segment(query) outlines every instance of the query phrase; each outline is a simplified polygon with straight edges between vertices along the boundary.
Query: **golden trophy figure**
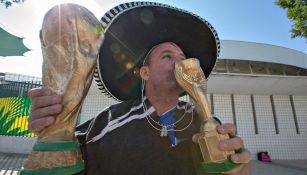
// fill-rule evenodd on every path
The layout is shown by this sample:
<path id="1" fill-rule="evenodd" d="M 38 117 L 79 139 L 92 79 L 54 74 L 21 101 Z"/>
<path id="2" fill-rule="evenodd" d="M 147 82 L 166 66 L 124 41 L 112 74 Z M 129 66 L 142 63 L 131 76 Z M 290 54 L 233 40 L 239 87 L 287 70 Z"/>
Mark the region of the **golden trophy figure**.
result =
<path id="1" fill-rule="evenodd" d="M 175 64 L 175 77 L 178 83 L 187 93 L 191 98 L 194 103 L 197 113 L 201 120 L 200 136 L 198 141 L 204 162 L 202 164 L 204 171 L 212 173 L 225 172 L 229 171 L 234 168 L 240 166 L 240 164 L 236 164 L 232 162 L 229 158 L 230 155 L 234 153 L 234 151 L 222 151 L 218 149 L 218 145 L 220 141 L 229 138 L 229 134 L 219 134 L 216 129 L 219 124 L 212 116 L 210 111 L 208 102 L 206 94 L 207 86 L 206 79 L 197 59 L 190 58 L 179 62 Z"/>
<path id="2" fill-rule="evenodd" d="M 104 37 L 102 25 L 91 12 L 82 6 L 71 4 L 65 4 L 56 6 L 49 10 L 45 16 L 40 34 L 43 56 L 43 65 L 42 69 L 43 73 L 43 86 L 49 89 L 54 93 L 62 96 L 63 106 L 63 111 L 55 117 L 55 122 L 40 133 L 31 153 L 24 163 L 20 175 L 34 174 L 47 175 L 56 175 L 58 174 L 65 175 L 78 173 L 84 169 L 84 165 L 78 143 L 74 134 L 77 118 L 81 109 L 82 103 L 86 95 L 91 84 L 99 49 Z"/>

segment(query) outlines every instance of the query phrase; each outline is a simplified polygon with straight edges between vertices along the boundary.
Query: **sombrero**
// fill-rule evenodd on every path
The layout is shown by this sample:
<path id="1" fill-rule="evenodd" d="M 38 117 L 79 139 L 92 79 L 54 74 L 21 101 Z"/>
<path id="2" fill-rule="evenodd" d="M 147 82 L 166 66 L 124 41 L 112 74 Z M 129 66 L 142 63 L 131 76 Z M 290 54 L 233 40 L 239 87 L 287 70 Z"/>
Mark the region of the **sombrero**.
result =
<path id="1" fill-rule="evenodd" d="M 158 3 L 150 2 L 132 2 L 118 5 L 110 10 L 102 17 L 101 21 L 105 30 L 105 39 L 99 51 L 99 58 L 97 68 L 95 72 L 94 77 L 99 89 L 104 93 L 119 101 L 123 101 L 137 98 L 141 93 L 141 79 L 139 75 L 139 69 L 142 65 L 143 60 L 148 51 L 154 46 L 162 42 L 173 42 L 180 46 L 187 57 L 198 58 L 207 79 L 214 66 L 219 53 L 219 49 L 220 45 L 217 33 L 214 29 L 207 21 L 196 15 L 181 9 Z"/>

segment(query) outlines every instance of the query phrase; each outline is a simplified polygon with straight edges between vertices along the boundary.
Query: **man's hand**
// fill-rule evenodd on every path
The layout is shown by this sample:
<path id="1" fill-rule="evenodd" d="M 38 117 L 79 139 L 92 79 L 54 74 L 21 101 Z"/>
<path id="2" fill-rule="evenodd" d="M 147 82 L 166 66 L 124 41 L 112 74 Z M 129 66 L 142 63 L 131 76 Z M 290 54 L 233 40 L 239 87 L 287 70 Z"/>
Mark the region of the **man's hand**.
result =
<path id="1" fill-rule="evenodd" d="M 251 153 L 246 149 L 244 149 L 244 144 L 242 139 L 241 138 L 236 136 L 236 127 L 232 124 L 224 124 L 217 127 L 217 131 L 221 134 L 229 134 L 230 138 L 231 139 L 224 140 L 219 143 L 219 149 L 223 151 L 231 151 L 240 150 L 240 152 L 234 154 L 230 157 L 233 162 L 236 163 L 240 163 L 243 165 L 238 168 L 236 168 L 224 174 L 233 175 L 249 175 L 250 173 L 249 163 L 251 159 Z M 198 139 L 200 135 L 198 132 L 197 134 L 193 135 L 193 138 L 192 138 L 195 143 L 198 143 Z"/>
<path id="2" fill-rule="evenodd" d="M 28 95 L 32 101 L 32 103 L 30 115 L 28 121 L 29 125 L 28 126 L 30 131 L 31 131 L 37 134 L 45 128 L 49 126 L 54 123 L 55 119 L 55 116 L 60 113 L 63 109 L 61 97 L 57 95 L 52 95 L 50 90 L 49 90 L 45 88 L 34 88 L 34 89 L 29 90 Z"/>

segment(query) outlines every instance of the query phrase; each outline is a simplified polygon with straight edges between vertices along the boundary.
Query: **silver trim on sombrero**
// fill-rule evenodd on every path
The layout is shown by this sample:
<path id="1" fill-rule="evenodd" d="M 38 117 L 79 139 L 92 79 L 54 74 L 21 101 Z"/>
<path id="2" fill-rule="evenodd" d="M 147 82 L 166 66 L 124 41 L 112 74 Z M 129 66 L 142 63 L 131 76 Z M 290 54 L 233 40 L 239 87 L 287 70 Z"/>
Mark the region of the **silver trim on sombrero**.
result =
<path id="1" fill-rule="evenodd" d="M 107 29 L 112 23 L 114 19 L 124 12 L 138 7 L 149 6 L 154 6 L 168 8 L 183 12 L 191 15 L 199 19 L 199 20 L 204 22 L 211 31 L 213 34 L 215 38 L 217 51 L 217 57 L 219 56 L 220 50 L 220 43 L 218 35 L 216 31 L 210 23 L 198 15 L 195 14 L 185 10 L 170 6 L 170 5 L 160 3 L 152 2 L 148 2 L 143 1 L 139 2 L 130 2 L 121 4 L 111 9 L 101 18 L 101 22 L 106 31 L 108 30 Z M 103 93 L 109 97 L 111 97 L 118 101 L 121 101 L 112 94 L 108 89 L 103 81 L 102 77 L 99 70 L 99 59 L 97 59 L 97 66 L 94 73 L 94 80 L 95 80 L 99 90 Z M 213 70 L 216 65 L 216 62 L 212 69 Z M 211 73 L 210 72 L 207 79 L 210 77 Z"/>

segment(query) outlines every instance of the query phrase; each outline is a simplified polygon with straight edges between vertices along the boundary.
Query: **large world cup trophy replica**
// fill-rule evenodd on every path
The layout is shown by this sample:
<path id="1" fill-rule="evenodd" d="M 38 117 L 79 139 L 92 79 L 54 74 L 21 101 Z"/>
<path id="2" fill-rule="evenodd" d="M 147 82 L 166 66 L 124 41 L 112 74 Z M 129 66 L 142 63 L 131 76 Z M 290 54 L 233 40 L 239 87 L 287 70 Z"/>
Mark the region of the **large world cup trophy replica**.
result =
<path id="1" fill-rule="evenodd" d="M 65 175 L 78 173 L 84 169 L 84 165 L 80 150 L 80 146 L 74 134 L 77 118 L 81 109 L 82 103 L 88 91 L 91 84 L 100 46 L 104 38 L 103 29 L 98 19 L 88 10 L 84 7 L 72 4 L 63 4 L 54 7 L 45 14 L 40 36 L 43 54 L 43 65 L 42 69 L 43 73 L 43 86 L 49 89 L 55 94 L 62 96 L 63 106 L 63 111 L 55 117 L 55 122 L 40 133 L 32 151 L 24 163 L 20 175 L 34 174 L 47 175 Z"/>
<path id="2" fill-rule="evenodd" d="M 187 93 L 191 98 L 194 104 L 199 117 L 201 121 L 200 136 L 198 141 L 204 162 L 202 164 L 204 171 L 212 173 L 216 173 L 225 172 L 229 171 L 234 168 L 240 166 L 240 164 L 236 164 L 232 162 L 229 158 L 230 155 L 234 153 L 234 151 L 222 151 L 218 149 L 218 145 L 221 140 L 229 139 L 229 134 L 219 134 L 216 129 L 219 124 L 212 116 L 210 110 L 206 94 L 207 92 L 207 86 L 206 79 L 197 59 L 190 58 L 179 62 L 175 64 L 175 77 L 178 83 Z"/>

